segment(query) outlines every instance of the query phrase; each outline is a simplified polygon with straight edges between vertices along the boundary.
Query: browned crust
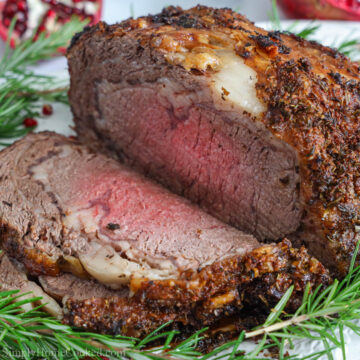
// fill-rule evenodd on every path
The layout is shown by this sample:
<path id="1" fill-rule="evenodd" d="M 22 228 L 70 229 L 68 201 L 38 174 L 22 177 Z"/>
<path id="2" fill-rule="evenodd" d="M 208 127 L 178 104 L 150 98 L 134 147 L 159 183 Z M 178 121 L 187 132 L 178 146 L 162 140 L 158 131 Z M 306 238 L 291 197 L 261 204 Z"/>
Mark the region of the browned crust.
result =
<path id="1" fill-rule="evenodd" d="M 357 184 L 360 176 L 360 88 L 358 64 L 352 62 L 347 58 L 333 50 L 292 36 L 283 36 L 282 41 L 293 50 L 290 56 L 277 56 L 264 64 L 254 64 L 251 57 L 245 60 L 257 70 L 259 76 L 257 86 L 258 96 L 268 105 L 268 111 L 264 114 L 263 122 L 277 137 L 292 145 L 298 151 L 302 181 L 302 192 L 306 211 L 299 233 L 306 241 L 307 233 L 314 233 L 322 240 L 325 251 L 319 254 L 318 245 L 309 240 L 307 244 L 310 251 L 321 259 L 326 253 L 326 264 L 340 275 L 345 275 L 359 238 L 358 227 L 360 223 L 360 190 Z M 301 53 L 301 49 L 310 45 L 312 49 Z"/>
<path id="2" fill-rule="evenodd" d="M 39 250 L 25 247 L 25 246 L 19 238 L 19 233 L 7 225 L 0 222 L 0 243 L 3 250 L 11 257 L 15 258 L 24 265 L 29 273 L 34 276 L 44 275 L 55 276 L 60 275 L 60 269 L 56 261 Z"/>
<path id="3" fill-rule="evenodd" d="M 46 192 L 41 183 L 38 184 L 40 188 L 49 198 L 49 203 L 57 208 L 53 218 L 40 225 L 29 215 L 27 215 L 25 225 L 16 223 L 16 216 L 22 213 L 19 210 L 13 217 L 4 216 L 5 212 L 0 209 L 1 216 L 0 221 L 0 248 L 4 250 L 9 256 L 14 258 L 23 264 L 30 275 L 35 276 L 43 275 L 56 276 L 61 273 L 61 267 L 62 257 L 56 256 L 52 256 L 43 251 L 41 245 L 41 241 L 37 243 L 37 237 L 42 235 L 45 229 L 55 226 L 57 218 L 61 218 L 63 211 L 58 205 L 54 195 L 50 192 Z M 11 147 L 6 148 L 1 151 L 0 157 L 4 164 L 5 162 L 13 157 L 12 152 L 27 151 L 27 146 L 33 146 L 32 137 L 36 137 L 38 142 L 45 140 L 50 137 L 57 137 L 57 145 L 72 143 L 74 141 L 61 135 L 46 131 L 39 134 L 30 134 L 14 143 Z M 22 169 L 23 173 L 17 176 L 24 177 L 32 173 L 32 167 L 36 164 L 30 162 Z M 49 158 L 57 155 L 57 152 L 51 151 L 36 160 L 37 165 Z M 1 169 L 0 181 L 5 181 L 9 176 L 9 168 Z M 12 160 L 6 166 L 11 167 L 17 166 Z M 6 185 L 1 188 L 5 192 L 7 188 Z M 36 198 L 40 193 L 36 193 L 32 195 Z M 56 245 L 52 243 L 52 248 L 56 250 Z M 22 190 L 14 187 L 13 191 Z M 8 206 L 13 207 L 9 202 Z M 29 246 L 29 239 L 32 241 Z M 22 204 L 18 204 L 20 209 Z M 45 210 L 49 211 L 49 207 Z M 43 238 L 49 241 L 49 239 Z"/>
<path id="4" fill-rule="evenodd" d="M 274 55 L 287 55 L 292 53 L 291 48 L 285 46 L 297 43 L 299 48 L 306 46 L 307 51 L 315 50 L 314 55 L 324 55 L 332 59 L 330 61 L 337 69 L 338 63 L 333 60 L 342 61 L 342 68 L 345 69 L 351 64 L 351 69 L 347 69 L 348 73 L 354 76 L 358 76 L 358 65 L 353 63 L 345 56 L 336 50 L 322 45 L 314 41 L 308 41 L 294 35 L 275 31 L 268 31 L 255 27 L 253 23 L 244 16 L 235 12 L 228 8 L 213 8 L 199 5 L 188 10 L 184 10 L 180 7 L 170 6 L 166 8 L 159 14 L 146 16 L 135 19 L 131 18 L 115 25 L 108 25 L 104 22 L 100 22 L 96 25 L 91 27 L 87 27 L 81 32 L 74 36 L 68 50 L 69 55 L 74 47 L 82 44 L 96 33 L 110 37 L 123 36 L 132 32 L 134 37 L 142 38 L 142 40 L 146 40 L 146 35 L 164 32 L 171 30 L 195 29 L 204 30 L 219 30 L 226 28 L 232 30 L 238 34 L 243 34 L 247 39 L 246 48 L 256 44 L 261 49 L 266 52 L 270 52 Z"/>
<path id="5" fill-rule="evenodd" d="M 267 245 L 257 249 L 242 257 L 232 257 L 205 267 L 200 272 L 184 273 L 181 280 L 169 280 L 149 281 L 145 279 L 133 280 L 131 286 L 134 295 L 129 298 L 120 297 L 102 298 L 94 298 L 82 301 L 70 299 L 65 304 L 65 322 L 72 325 L 103 333 L 118 334 L 133 336 L 143 336 L 168 321 L 173 321 L 177 326 L 190 327 L 195 330 L 205 326 L 216 326 L 220 320 L 230 316 L 244 317 L 244 314 L 249 314 L 249 309 L 254 309 L 257 314 L 266 314 L 292 284 L 294 285 L 294 292 L 288 305 L 288 310 L 295 310 L 300 304 L 306 284 L 310 284 L 310 290 L 321 284 L 327 285 L 330 281 L 327 271 L 319 262 L 308 255 L 305 249 L 292 249 L 289 241 L 286 240 L 277 245 Z M 238 321 L 237 327 L 245 326 L 246 321 Z"/>
<path id="6" fill-rule="evenodd" d="M 109 26 L 103 23 L 89 29 L 75 38 L 69 50 L 69 58 L 84 45 L 88 38 L 96 35 L 109 38 L 127 36 L 135 38 L 141 47 L 153 47 L 155 37 L 170 34 L 179 40 L 181 45 L 190 48 L 197 45 L 196 31 L 219 32 L 232 37 L 234 49 L 258 75 L 257 91 L 258 97 L 267 105 L 267 110 L 259 119 L 275 136 L 291 145 L 298 153 L 302 180 L 301 191 L 305 206 L 305 213 L 299 232 L 294 238 L 302 238 L 312 253 L 318 256 L 340 276 L 345 275 L 359 238 L 360 217 L 360 98 L 359 65 L 333 49 L 299 38 L 294 35 L 277 32 L 269 32 L 256 27 L 243 16 L 228 9 L 215 9 L 201 6 L 186 10 L 176 7 L 168 7 L 157 15 L 127 20 L 119 24 Z M 314 241 L 309 239 L 309 234 L 314 235 L 320 240 Z M 170 50 L 158 48 L 159 53 Z"/>

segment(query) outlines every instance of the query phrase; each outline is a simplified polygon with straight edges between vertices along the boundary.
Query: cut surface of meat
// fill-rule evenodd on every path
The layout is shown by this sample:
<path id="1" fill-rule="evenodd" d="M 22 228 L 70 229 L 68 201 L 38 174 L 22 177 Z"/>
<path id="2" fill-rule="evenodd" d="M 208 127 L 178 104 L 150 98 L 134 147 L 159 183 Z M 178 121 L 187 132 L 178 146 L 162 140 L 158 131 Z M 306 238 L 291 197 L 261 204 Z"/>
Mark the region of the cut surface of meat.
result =
<path id="1" fill-rule="evenodd" d="M 0 205 L 2 244 L 9 254 L 25 264 L 31 274 L 57 275 L 62 269 L 78 275 L 87 273 L 101 282 L 115 288 L 128 283 L 131 277 L 146 277 L 150 279 L 176 278 L 180 272 L 201 267 L 227 256 L 244 253 L 260 245 L 255 239 L 215 219 L 187 201 L 175 195 L 110 159 L 95 154 L 76 142 L 59 135 L 47 133 L 29 135 L 1 153 L 0 175 L 2 179 L 0 190 L 2 197 Z"/>
<path id="2" fill-rule="evenodd" d="M 112 154 L 124 162 L 191 200 L 222 220 L 256 236 L 258 240 L 277 240 L 287 235 L 298 244 L 304 242 L 312 254 L 318 257 L 338 275 L 345 275 L 359 237 L 360 185 L 359 69 L 358 65 L 334 50 L 292 35 L 266 31 L 256 27 L 244 17 L 228 9 L 215 9 L 199 6 L 188 10 L 172 7 L 164 9 L 162 13 L 109 26 L 103 23 L 88 29 L 75 37 L 67 55 L 71 77 L 70 100 L 80 140 L 92 147 Z"/>
<path id="3" fill-rule="evenodd" d="M 207 348 L 233 337 L 241 330 L 262 321 L 292 284 L 294 288 L 287 310 L 294 310 L 299 306 L 306 288 L 313 289 L 320 285 L 327 286 L 332 280 L 320 261 L 308 255 L 304 247 L 297 249 L 292 248 L 290 241 L 285 239 L 279 244 L 260 245 L 253 237 L 222 223 L 189 202 L 169 192 L 110 158 L 97 154 L 75 141 L 57 134 L 47 132 L 28 135 L 0 153 L 1 198 L 0 207 L 0 246 L 11 258 L 0 264 L 0 281 L 12 288 L 29 289 L 55 304 L 59 317 L 64 316 L 64 322 L 88 330 L 111 334 L 119 334 L 142 337 L 169 321 L 180 331 L 180 337 L 189 335 L 205 326 L 209 326 Z M 25 273 L 30 276 L 37 284 L 28 281 Z M 22 268 L 17 272 L 14 264 L 19 264 Z M 62 310 L 53 299 L 63 305 Z"/>
<path id="4" fill-rule="evenodd" d="M 299 191 L 298 159 L 290 146 L 281 142 L 268 132 L 261 123 L 247 119 L 252 111 L 251 118 L 264 109 L 263 103 L 257 101 L 255 87 L 256 73 L 243 63 L 241 59 L 225 51 L 219 54 L 229 70 L 218 71 L 216 81 L 210 76 L 193 75 L 179 66 L 170 66 L 163 54 L 150 46 L 138 53 L 138 44 L 142 37 L 142 31 L 113 37 L 109 43 L 95 40 L 103 34 L 94 30 L 94 37 L 85 40 L 83 45 L 73 46 L 68 55 L 71 78 L 70 100 L 74 99 L 72 107 L 79 137 L 90 146 L 94 146 L 93 134 L 104 145 L 115 150 L 121 158 L 130 165 L 161 182 L 177 193 L 189 198 L 217 216 L 222 220 L 253 234 L 260 240 L 269 239 L 278 239 L 297 229 L 302 212 Z M 227 81 L 235 69 L 242 66 L 239 76 L 245 79 L 239 83 L 245 88 L 234 95 L 235 99 L 242 99 L 242 106 L 246 108 L 245 113 L 225 103 L 226 111 L 221 111 L 223 101 L 219 92 L 219 82 Z M 77 53 L 83 46 L 87 49 L 86 56 L 95 56 L 90 60 L 86 57 L 77 58 Z M 231 98 L 236 83 L 225 86 Z M 117 31 L 110 27 L 103 31 Z M 144 39 L 152 33 L 151 27 Z M 109 55 L 107 48 L 115 52 Z M 247 81 L 253 75 L 253 81 Z M 108 54 L 113 60 L 107 59 Z M 84 88 L 88 89 L 85 96 Z"/>

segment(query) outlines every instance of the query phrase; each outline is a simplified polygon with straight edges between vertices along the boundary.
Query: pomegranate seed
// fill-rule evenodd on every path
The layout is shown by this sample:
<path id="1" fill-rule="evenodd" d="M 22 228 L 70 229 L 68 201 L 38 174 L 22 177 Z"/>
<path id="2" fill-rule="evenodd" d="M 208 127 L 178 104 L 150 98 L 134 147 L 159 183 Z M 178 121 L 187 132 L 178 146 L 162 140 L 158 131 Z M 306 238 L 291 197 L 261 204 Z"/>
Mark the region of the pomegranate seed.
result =
<path id="1" fill-rule="evenodd" d="M 54 10 L 50 9 L 49 11 L 48 9 L 47 16 L 47 17 L 54 18 L 56 17 L 56 12 Z"/>
<path id="2" fill-rule="evenodd" d="M 17 6 L 14 4 L 10 4 L 5 8 L 4 13 L 6 16 L 10 17 L 14 16 L 17 11 Z"/>
<path id="3" fill-rule="evenodd" d="M 36 120 L 32 118 L 25 118 L 23 122 L 24 126 L 27 128 L 34 127 L 38 125 L 38 124 L 37 120 Z"/>
<path id="4" fill-rule="evenodd" d="M 9 18 L 5 18 L 4 17 L 3 22 L 5 26 L 5 27 L 9 27 L 11 22 Z"/>
<path id="5" fill-rule="evenodd" d="M 55 21 L 57 25 L 61 25 L 67 23 L 72 15 L 76 15 L 80 18 L 83 19 L 87 18 L 93 22 L 95 17 L 99 17 L 101 6 L 101 0 L 74 0 L 70 1 L 56 0 L 40 0 L 44 9 L 44 13 L 41 18 L 36 36 L 35 41 L 39 34 L 43 32 L 47 33 L 53 31 L 51 24 Z M 6 28 L 10 27 L 12 18 L 16 18 L 15 28 L 17 37 L 21 37 L 27 33 L 29 16 L 33 10 L 28 4 L 28 0 L 0 0 L 4 3 L 0 21 Z M 99 3 L 98 9 L 95 14 L 88 14 L 86 10 L 82 8 L 79 9 L 77 4 L 82 4 L 88 1 L 95 3 Z"/>
<path id="6" fill-rule="evenodd" d="M 27 7 L 26 6 L 26 2 L 24 1 L 20 1 L 19 3 L 18 1 L 17 8 L 18 10 L 24 12 L 25 12 Z"/>
<path id="7" fill-rule="evenodd" d="M 49 104 L 45 104 L 44 106 L 43 104 L 42 111 L 43 115 L 48 116 L 52 115 L 53 113 L 53 107 Z"/>

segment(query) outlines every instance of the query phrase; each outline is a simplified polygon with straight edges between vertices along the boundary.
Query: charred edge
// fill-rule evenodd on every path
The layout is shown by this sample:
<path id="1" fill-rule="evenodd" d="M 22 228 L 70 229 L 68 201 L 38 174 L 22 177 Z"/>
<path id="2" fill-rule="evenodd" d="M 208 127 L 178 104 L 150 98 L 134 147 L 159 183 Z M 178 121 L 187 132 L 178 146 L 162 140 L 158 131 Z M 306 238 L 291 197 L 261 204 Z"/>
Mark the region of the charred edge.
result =
<path id="1" fill-rule="evenodd" d="M 211 330 L 207 333 L 208 341 L 206 347 L 210 346 L 213 338 L 211 333 L 224 324 L 225 320 L 230 318 L 235 328 L 231 336 L 238 334 L 242 330 L 248 330 L 254 326 L 259 325 L 280 299 L 291 283 L 279 290 L 279 285 L 277 277 L 281 277 L 283 273 L 274 274 L 268 273 L 253 281 L 239 290 L 239 295 L 243 301 L 225 305 L 221 308 L 207 309 L 203 307 L 203 302 L 199 302 L 194 306 L 186 306 L 182 308 L 180 304 L 175 304 L 171 307 L 165 307 L 160 304 L 142 304 L 136 299 L 136 304 L 130 304 L 122 299 L 93 299 L 81 301 L 69 300 L 66 304 L 65 323 L 74 326 L 86 328 L 92 331 L 113 335 L 144 337 L 156 328 L 168 321 L 173 321 L 175 327 L 180 328 L 186 333 L 190 330 L 194 332 L 208 325 Z M 301 303 L 306 284 L 304 281 L 303 287 L 296 289 L 285 311 L 294 311 Z"/>
<path id="2" fill-rule="evenodd" d="M 251 23 L 243 16 L 234 12 L 228 8 L 217 9 L 199 5 L 189 10 L 184 10 L 180 7 L 169 6 L 163 9 L 161 13 L 154 15 L 149 15 L 138 19 L 143 19 L 152 24 L 156 27 L 170 25 L 179 28 L 185 28 L 208 29 L 217 26 L 227 27 L 242 30 L 250 33 L 249 31 L 241 27 L 240 23 L 244 22 Z M 118 26 L 119 27 L 126 31 L 132 30 L 136 20 L 130 18 L 120 23 Z M 214 22 L 208 22 L 208 18 L 212 18 Z"/>
<path id="3" fill-rule="evenodd" d="M 18 231 L 6 225 L 7 224 L 0 223 L 0 244 L 2 249 L 10 256 L 22 263 L 28 271 L 30 275 L 35 276 L 43 275 L 56 276 L 60 274 L 60 269 L 57 263 L 53 261 L 50 257 L 42 253 L 35 249 L 27 249 L 21 242 Z"/>
<path id="4" fill-rule="evenodd" d="M 258 318 L 266 315 L 281 298 L 292 283 L 295 287 L 293 294 L 287 306 L 287 311 L 295 311 L 301 303 L 303 294 L 309 282 L 311 290 L 321 284 L 327 286 L 331 281 L 324 267 L 314 259 L 309 256 L 304 248 L 297 250 L 288 247 L 286 242 L 273 248 L 269 247 L 254 251 L 242 258 L 233 258 L 226 262 L 221 262 L 211 265 L 200 274 L 198 280 L 202 287 L 192 290 L 187 286 L 188 282 L 176 281 L 145 281 L 144 286 L 135 291 L 135 295 L 131 298 L 113 297 L 105 299 L 95 298 L 81 301 L 70 299 L 65 306 L 65 322 L 78 327 L 84 327 L 91 330 L 106 333 L 140 337 L 145 336 L 159 326 L 168 321 L 172 321 L 185 327 L 190 326 L 196 330 L 206 326 L 213 328 L 218 326 L 220 322 L 229 317 L 240 319 L 237 325 L 237 330 L 246 328 L 250 323 L 253 327 L 252 317 Z M 217 302 L 217 298 L 230 293 L 235 295 L 228 300 Z"/>
<path id="5" fill-rule="evenodd" d="M 90 26 L 85 26 L 83 30 L 75 34 L 72 38 L 70 44 L 67 49 L 67 54 L 69 53 L 72 48 L 76 45 L 85 34 L 90 34 L 94 32 L 99 29 L 99 25 L 97 23 L 96 25 Z"/>
<path id="6" fill-rule="evenodd" d="M 283 44 L 282 44 L 277 41 L 271 40 L 275 37 L 273 36 L 259 35 L 250 35 L 249 38 L 255 41 L 256 44 L 261 48 L 271 53 L 275 53 L 278 51 L 280 54 L 284 54 L 287 55 L 291 53 L 291 49 Z M 277 51 L 273 51 L 276 49 L 277 49 Z"/>

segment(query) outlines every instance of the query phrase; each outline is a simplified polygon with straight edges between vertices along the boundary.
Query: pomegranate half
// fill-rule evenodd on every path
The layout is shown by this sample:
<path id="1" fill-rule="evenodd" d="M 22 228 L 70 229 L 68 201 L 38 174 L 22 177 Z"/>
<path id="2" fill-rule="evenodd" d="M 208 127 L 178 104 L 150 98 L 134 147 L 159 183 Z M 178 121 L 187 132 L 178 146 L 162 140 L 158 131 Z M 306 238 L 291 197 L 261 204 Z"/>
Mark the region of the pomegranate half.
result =
<path id="1" fill-rule="evenodd" d="M 82 19 L 89 19 L 92 25 L 100 20 L 102 7 L 102 0 L 7 0 L 5 1 L 0 1 L 0 37 L 5 40 L 7 39 L 10 25 L 14 17 L 16 17 L 16 21 L 11 44 L 13 46 L 25 39 L 30 38 L 36 28 L 38 33 L 42 32 L 49 33 L 61 30 L 61 25 L 69 21 L 71 17 L 75 15 Z"/>
<path id="2" fill-rule="evenodd" d="M 278 4 L 282 7 L 286 14 L 291 18 L 324 19 L 345 20 L 360 21 L 360 0 L 278 0 Z"/>

